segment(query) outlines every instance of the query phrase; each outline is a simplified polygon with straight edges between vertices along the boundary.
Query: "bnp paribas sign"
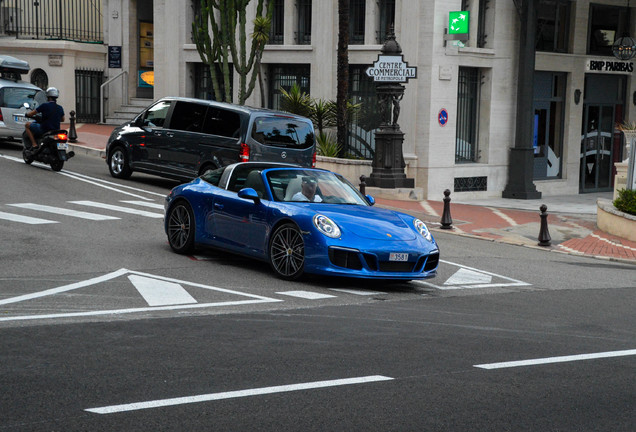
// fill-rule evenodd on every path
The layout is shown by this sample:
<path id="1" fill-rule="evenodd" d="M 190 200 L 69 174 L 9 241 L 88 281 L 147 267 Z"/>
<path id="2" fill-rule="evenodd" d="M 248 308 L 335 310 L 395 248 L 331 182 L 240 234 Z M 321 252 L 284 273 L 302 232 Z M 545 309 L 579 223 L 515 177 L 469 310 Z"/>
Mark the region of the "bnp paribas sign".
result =
<path id="1" fill-rule="evenodd" d="M 404 62 L 402 55 L 379 55 L 377 61 L 373 65 L 366 70 L 366 74 L 376 82 L 406 82 L 412 78 L 416 78 L 417 68 L 408 66 L 408 63 Z"/>

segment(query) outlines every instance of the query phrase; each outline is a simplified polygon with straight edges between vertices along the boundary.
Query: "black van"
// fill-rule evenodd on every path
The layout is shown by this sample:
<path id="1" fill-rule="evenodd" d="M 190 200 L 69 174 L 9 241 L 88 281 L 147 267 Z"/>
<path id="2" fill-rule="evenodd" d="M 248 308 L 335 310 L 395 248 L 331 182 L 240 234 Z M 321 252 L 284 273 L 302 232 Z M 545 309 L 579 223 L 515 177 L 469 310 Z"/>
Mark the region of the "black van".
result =
<path id="1" fill-rule="evenodd" d="M 209 169 L 214 169 L 237 162 L 252 161 L 282 162 L 308 167 L 315 166 L 315 145 L 313 124 L 309 119 L 287 113 L 198 99 L 175 97 L 166 97 L 155 102 L 131 121 L 116 128 L 109 138 L 106 148 L 106 159 L 111 175 L 117 178 L 128 178 L 135 171 L 143 172 L 180 180 L 189 180 L 200 175 Z"/>

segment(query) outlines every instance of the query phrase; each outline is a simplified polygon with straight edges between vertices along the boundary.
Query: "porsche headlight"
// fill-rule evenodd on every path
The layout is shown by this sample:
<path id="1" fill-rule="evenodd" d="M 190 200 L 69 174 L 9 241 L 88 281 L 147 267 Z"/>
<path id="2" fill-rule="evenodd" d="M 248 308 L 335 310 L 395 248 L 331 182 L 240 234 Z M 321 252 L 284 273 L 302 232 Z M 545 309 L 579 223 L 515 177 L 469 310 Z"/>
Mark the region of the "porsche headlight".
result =
<path id="1" fill-rule="evenodd" d="M 341 232 L 338 226 L 329 218 L 323 215 L 318 214 L 313 217 L 313 222 L 316 228 L 322 233 L 327 236 L 331 238 L 337 238 L 341 236 Z"/>
<path id="2" fill-rule="evenodd" d="M 432 236 L 427 227 L 422 221 L 418 219 L 414 219 L 413 223 L 414 225 L 416 230 L 425 238 L 429 241 L 432 241 Z"/>

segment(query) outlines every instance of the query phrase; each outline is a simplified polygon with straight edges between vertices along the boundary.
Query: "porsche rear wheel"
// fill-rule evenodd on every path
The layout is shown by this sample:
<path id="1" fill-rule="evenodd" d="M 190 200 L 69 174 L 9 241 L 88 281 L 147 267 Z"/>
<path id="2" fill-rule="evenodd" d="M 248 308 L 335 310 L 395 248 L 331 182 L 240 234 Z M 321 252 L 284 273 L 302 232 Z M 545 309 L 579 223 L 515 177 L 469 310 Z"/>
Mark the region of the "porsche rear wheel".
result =
<path id="1" fill-rule="evenodd" d="M 170 246 L 176 253 L 183 254 L 188 254 L 194 252 L 194 241 L 195 231 L 194 214 L 189 204 L 184 201 L 173 204 L 167 215 L 167 235 Z"/>
<path id="2" fill-rule="evenodd" d="M 273 235 L 270 243 L 269 254 L 271 267 L 278 276 L 287 280 L 293 280 L 297 279 L 303 274 L 305 258 L 304 241 L 300 231 L 293 223 L 288 223 L 277 228 Z"/>

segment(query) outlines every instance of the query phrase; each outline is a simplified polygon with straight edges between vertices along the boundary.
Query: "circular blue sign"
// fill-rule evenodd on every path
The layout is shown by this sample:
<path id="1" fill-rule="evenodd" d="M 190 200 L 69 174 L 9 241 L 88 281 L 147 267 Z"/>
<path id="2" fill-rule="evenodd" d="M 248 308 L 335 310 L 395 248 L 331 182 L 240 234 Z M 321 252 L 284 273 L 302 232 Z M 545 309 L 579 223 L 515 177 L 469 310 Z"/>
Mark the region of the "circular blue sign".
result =
<path id="1" fill-rule="evenodd" d="M 439 111 L 438 116 L 438 122 L 442 127 L 445 126 L 448 121 L 448 113 L 446 109 L 444 108 L 443 108 Z"/>

